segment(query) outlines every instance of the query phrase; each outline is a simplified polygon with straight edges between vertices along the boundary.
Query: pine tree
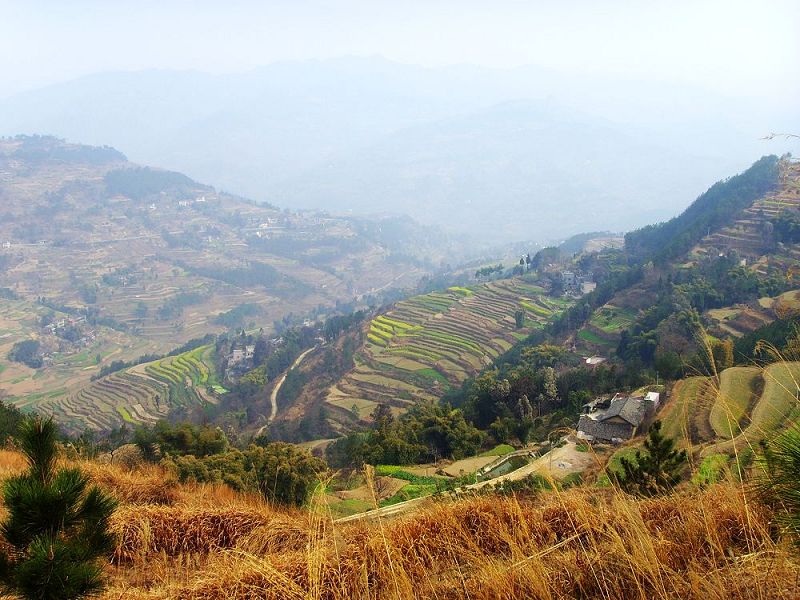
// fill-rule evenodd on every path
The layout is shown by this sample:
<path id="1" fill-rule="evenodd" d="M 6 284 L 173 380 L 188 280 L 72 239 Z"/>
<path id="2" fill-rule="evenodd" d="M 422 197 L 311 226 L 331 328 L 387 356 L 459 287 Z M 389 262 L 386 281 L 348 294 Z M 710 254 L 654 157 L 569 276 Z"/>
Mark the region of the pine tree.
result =
<path id="1" fill-rule="evenodd" d="M 19 437 L 21 449 L 30 466 L 26 473 L 8 479 L 3 486 L 3 497 L 8 516 L 0 527 L 0 533 L 12 550 L 0 558 L 0 586 L 27 599 L 50 600 L 68 600 L 84 597 L 102 588 L 102 569 L 97 559 L 113 550 L 113 538 L 109 530 L 109 521 L 116 503 L 95 486 L 89 487 L 89 479 L 77 468 L 57 468 L 56 424 L 50 419 L 37 418 L 27 419 L 20 427 Z"/>
<path id="2" fill-rule="evenodd" d="M 614 478 L 618 484 L 625 492 L 642 496 L 653 496 L 668 492 L 680 481 L 682 467 L 688 458 L 685 450 L 678 451 L 674 447 L 674 440 L 661 434 L 661 421 L 656 421 L 651 427 L 648 437 L 644 443 L 645 452 L 637 450 L 633 461 L 623 457 L 619 460 L 624 471 L 620 474 L 614 474 Z"/>

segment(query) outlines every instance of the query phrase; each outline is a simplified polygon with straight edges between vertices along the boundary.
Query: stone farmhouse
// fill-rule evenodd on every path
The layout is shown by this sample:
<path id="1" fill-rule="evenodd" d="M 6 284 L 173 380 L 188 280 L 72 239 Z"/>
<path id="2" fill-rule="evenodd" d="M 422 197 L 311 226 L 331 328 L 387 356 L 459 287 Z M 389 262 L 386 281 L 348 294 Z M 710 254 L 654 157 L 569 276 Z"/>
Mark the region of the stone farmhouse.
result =
<path id="1" fill-rule="evenodd" d="M 578 423 L 577 434 L 580 439 L 599 442 L 621 443 L 635 436 L 648 426 L 660 403 L 660 394 L 652 392 L 643 397 L 633 397 L 620 394 L 616 394 L 613 398 L 599 398 L 585 405 Z"/>

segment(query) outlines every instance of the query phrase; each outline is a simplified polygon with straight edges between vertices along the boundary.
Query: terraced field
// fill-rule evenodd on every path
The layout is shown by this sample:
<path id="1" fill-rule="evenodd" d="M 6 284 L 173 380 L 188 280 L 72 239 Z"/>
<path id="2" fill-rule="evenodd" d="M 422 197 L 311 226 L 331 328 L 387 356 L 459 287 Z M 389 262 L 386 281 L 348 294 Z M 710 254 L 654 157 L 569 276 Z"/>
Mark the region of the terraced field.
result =
<path id="1" fill-rule="evenodd" d="M 451 387 L 459 386 L 467 377 L 476 374 L 536 328 L 542 327 L 554 315 L 570 304 L 564 300 L 545 297 L 542 289 L 519 279 L 510 279 L 469 287 L 456 287 L 403 300 L 385 314 L 378 316 L 371 321 L 367 335 L 367 342 L 355 357 L 356 367 L 328 391 L 327 402 L 340 409 L 351 410 L 355 406 L 361 416 L 366 416 L 379 404 L 385 404 L 400 412 L 417 401 L 437 399 Z M 525 310 L 524 327 L 516 329 L 515 312 Z"/>
<path id="2" fill-rule="evenodd" d="M 800 206 L 800 163 L 781 160 L 780 167 L 781 182 L 777 190 L 754 202 L 752 206 L 742 211 L 736 220 L 730 225 L 704 238 L 692 251 L 698 255 L 712 255 L 721 250 L 736 249 L 741 255 L 755 258 L 763 255 L 764 237 L 764 223 L 776 217 L 785 211 L 796 211 Z M 777 253 L 768 260 L 774 266 L 782 267 L 787 273 L 792 269 L 800 266 L 800 247 L 793 245 L 787 245 L 783 254 Z M 752 263 L 753 268 L 765 274 L 768 266 L 765 262 Z"/>
<path id="3" fill-rule="evenodd" d="M 765 368 L 751 367 L 733 367 L 721 372 L 719 386 L 712 377 L 691 377 L 676 383 L 671 398 L 658 416 L 662 421 L 664 433 L 684 446 L 689 443 L 703 446 L 703 455 L 718 453 L 731 453 L 754 445 L 800 419 L 800 361 L 771 364 Z"/>
<path id="4" fill-rule="evenodd" d="M 71 394 L 38 405 L 43 412 L 51 412 L 67 429 L 79 431 L 87 427 L 99 431 L 106 431 L 124 424 L 132 425 L 153 423 L 168 414 L 171 409 L 215 401 L 214 392 L 224 392 L 217 382 L 212 360 L 213 346 L 207 345 L 179 355 L 140 365 L 112 374 L 92 382 Z"/>

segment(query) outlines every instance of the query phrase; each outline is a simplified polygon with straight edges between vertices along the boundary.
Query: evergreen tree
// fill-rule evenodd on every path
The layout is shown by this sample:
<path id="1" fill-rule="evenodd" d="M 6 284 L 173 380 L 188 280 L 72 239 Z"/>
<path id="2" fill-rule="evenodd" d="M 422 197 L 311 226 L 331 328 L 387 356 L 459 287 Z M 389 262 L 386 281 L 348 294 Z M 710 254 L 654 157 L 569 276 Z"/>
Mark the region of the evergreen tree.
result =
<path id="1" fill-rule="evenodd" d="M 687 459 L 686 450 L 677 451 L 674 447 L 674 440 L 661 434 L 661 421 L 656 421 L 651 427 L 648 437 L 644 443 L 645 453 L 636 449 L 635 460 L 630 460 L 624 457 L 620 459 L 623 472 L 614 474 L 614 478 L 622 490 L 628 493 L 643 496 L 653 496 L 668 492 L 680 481 L 680 472 Z"/>
<path id="2" fill-rule="evenodd" d="M 83 597 L 102 589 L 102 568 L 98 563 L 99 558 L 113 549 L 114 541 L 109 529 L 109 521 L 116 503 L 95 486 L 89 487 L 89 479 L 78 469 L 57 467 L 56 426 L 52 420 L 37 417 L 26 420 L 21 426 L 19 435 L 20 447 L 29 464 L 28 472 L 8 479 L 3 486 L 4 503 L 9 515 L 0 527 L 3 539 L 13 549 L 0 557 L 0 582 L 5 589 L 27 599 L 50 600 L 67 600 Z"/>

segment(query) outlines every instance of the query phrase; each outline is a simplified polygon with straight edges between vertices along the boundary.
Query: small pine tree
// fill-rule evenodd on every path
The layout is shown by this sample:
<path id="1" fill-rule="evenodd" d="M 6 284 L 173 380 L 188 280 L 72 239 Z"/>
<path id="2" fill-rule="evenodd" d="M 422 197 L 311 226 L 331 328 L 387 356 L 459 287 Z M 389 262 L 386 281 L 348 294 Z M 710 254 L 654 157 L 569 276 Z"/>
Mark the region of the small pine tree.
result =
<path id="1" fill-rule="evenodd" d="M 9 515 L 0 527 L 0 533 L 11 550 L 0 558 L 0 586 L 27 599 L 48 600 L 68 600 L 84 597 L 102 589 L 102 569 L 97 559 L 113 550 L 113 538 L 109 530 L 109 522 L 116 502 L 94 486 L 90 487 L 88 478 L 78 469 L 57 467 L 57 428 L 52 419 L 44 420 L 38 417 L 26 420 L 21 426 L 19 434 L 20 448 L 28 461 L 29 469 L 26 473 L 8 479 L 3 486 L 4 503 Z"/>
<path id="2" fill-rule="evenodd" d="M 631 494 L 643 496 L 653 496 L 669 492 L 680 480 L 682 468 L 688 457 L 685 450 L 676 451 L 673 440 L 661 434 L 661 421 L 656 421 L 651 427 L 647 438 L 644 443 L 645 453 L 636 449 L 635 460 L 630 460 L 624 457 L 620 459 L 622 473 L 615 473 L 613 477 L 623 491 Z"/>

